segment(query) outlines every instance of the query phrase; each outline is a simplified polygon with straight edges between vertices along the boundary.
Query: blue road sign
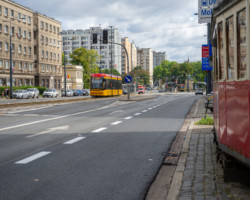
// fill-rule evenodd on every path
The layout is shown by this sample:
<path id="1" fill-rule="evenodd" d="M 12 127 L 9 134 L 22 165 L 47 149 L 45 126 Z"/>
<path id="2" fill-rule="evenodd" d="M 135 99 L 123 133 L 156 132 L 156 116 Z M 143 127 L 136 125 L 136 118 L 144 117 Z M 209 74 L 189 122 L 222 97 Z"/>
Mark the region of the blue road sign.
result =
<path id="1" fill-rule="evenodd" d="M 130 76 L 126 76 L 125 79 L 126 84 L 127 83 L 131 83 L 132 81 L 132 77 Z"/>

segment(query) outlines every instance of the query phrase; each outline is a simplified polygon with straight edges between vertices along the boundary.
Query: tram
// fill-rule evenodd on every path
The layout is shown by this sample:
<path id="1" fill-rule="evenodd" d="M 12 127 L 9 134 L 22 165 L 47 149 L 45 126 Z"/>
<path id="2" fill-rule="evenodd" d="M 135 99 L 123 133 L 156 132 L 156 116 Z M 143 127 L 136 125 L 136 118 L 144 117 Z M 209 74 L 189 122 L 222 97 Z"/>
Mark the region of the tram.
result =
<path id="1" fill-rule="evenodd" d="M 217 2 L 214 8 L 211 26 L 213 53 L 213 64 L 214 68 L 213 75 L 213 94 L 214 122 L 218 146 L 220 150 L 236 159 L 250 168 L 250 0 L 222 0 Z"/>
<path id="2" fill-rule="evenodd" d="M 185 84 L 178 84 L 178 91 L 183 92 L 185 91 Z"/>
<path id="3" fill-rule="evenodd" d="M 98 96 L 102 97 L 113 96 L 117 96 L 122 94 L 122 77 L 120 76 L 105 74 L 100 73 L 96 74 L 92 74 L 91 76 L 90 85 L 90 96 L 96 97 Z"/>

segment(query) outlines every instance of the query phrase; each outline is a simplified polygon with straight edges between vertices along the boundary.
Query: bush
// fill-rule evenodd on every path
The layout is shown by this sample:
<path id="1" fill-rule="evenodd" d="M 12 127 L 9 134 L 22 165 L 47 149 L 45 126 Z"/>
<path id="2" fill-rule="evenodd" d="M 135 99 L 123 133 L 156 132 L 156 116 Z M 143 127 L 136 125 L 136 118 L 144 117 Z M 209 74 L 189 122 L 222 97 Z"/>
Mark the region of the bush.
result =
<path id="1" fill-rule="evenodd" d="M 207 115 L 206 116 L 206 117 L 201 119 L 201 120 L 195 123 L 195 125 L 213 125 L 213 123 L 214 123 L 212 118 Z"/>

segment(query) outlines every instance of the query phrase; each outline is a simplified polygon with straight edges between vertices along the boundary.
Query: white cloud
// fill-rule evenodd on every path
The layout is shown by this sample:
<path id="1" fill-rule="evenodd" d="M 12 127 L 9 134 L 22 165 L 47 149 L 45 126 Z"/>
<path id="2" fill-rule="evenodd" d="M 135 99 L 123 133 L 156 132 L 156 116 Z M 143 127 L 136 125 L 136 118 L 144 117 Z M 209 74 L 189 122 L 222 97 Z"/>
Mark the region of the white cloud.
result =
<path id="1" fill-rule="evenodd" d="M 206 26 L 196 27 L 199 26 L 197 16 L 193 16 L 198 10 L 198 0 L 192 0 L 187 1 L 179 0 L 153 0 L 104 0 L 72 0 L 68 1 L 54 0 L 47 1 L 31 0 L 20 0 L 17 2 L 34 10 L 61 21 L 63 29 L 85 29 L 91 26 L 97 26 L 101 25 L 104 28 L 112 25 L 119 29 L 120 32 L 123 37 L 127 36 L 130 40 L 135 42 L 138 47 L 145 48 L 151 48 L 156 51 L 165 51 L 169 60 L 173 61 L 182 62 L 190 58 L 191 61 L 201 60 L 201 45 L 206 42 L 205 34 L 206 36 Z"/>

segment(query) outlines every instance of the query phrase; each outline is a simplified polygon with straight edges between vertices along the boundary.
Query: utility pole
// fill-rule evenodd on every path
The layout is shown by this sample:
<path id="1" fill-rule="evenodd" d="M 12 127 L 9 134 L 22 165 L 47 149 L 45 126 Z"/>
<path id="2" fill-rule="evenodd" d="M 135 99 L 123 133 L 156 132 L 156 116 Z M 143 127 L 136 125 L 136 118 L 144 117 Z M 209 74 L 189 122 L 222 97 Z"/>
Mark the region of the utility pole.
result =
<path id="1" fill-rule="evenodd" d="M 207 73 L 207 83 L 206 92 L 207 94 L 212 92 L 212 75 L 211 70 L 208 70 Z M 210 23 L 207 23 L 207 43 L 209 46 L 210 49 L 210 41 L 211 35 L 210 30 L 211 32 L 211 27 Z M 209 58 L 209 66 L 212 66 L 212 64 L 210 60 L 210 56 Z"/>
<path id="2" fill-rule="evenodd" d="M 113 95 L 113 82 L 112 78 L 113 72 L 113 59 L 112 61 L 113 53 L 113 44 L 112 46 L 113 42 L 113 26 L 110 26 L 111 30 L 111 68 L 110 66 L 111 70 L 111 78 L 112 88 L 111 86 L 112 93 L 112 97 Z"/>

